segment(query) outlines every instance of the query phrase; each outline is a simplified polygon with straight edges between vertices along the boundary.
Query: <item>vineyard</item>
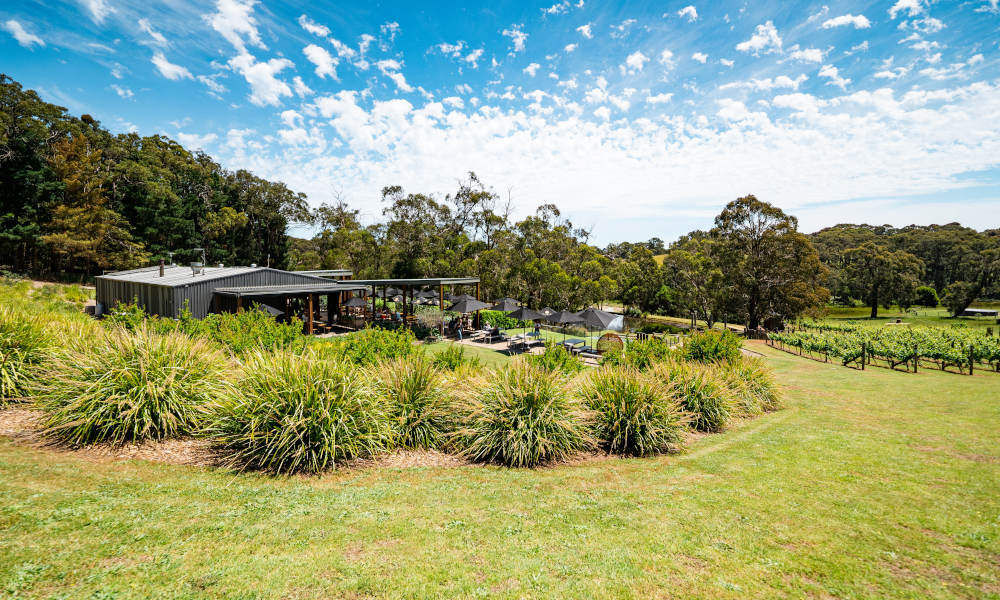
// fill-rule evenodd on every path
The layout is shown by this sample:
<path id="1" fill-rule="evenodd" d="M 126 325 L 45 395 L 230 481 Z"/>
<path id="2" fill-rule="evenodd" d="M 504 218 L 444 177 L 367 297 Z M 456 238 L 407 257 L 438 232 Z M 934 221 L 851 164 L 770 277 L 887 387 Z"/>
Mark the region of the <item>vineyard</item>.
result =
<path id="1" fill-rule="evenodd" d="M 768 344 L 783 350 L 826 362 L 838 361 L 845 366 L 855 366 L 862 369 L 867 365 L 879 366 L 916 372 L 921 368 L 937 368 L 944 371 L 952 369 L 960 373 L 972 374 L 976 369 L 1000 372 L 1000 338 L 962 326 L 943 328 L 932 327 L 878 326 L 855 322 L 836 324 L 825 322 L 809 322 L 793 330 L 769 334 Z"/>

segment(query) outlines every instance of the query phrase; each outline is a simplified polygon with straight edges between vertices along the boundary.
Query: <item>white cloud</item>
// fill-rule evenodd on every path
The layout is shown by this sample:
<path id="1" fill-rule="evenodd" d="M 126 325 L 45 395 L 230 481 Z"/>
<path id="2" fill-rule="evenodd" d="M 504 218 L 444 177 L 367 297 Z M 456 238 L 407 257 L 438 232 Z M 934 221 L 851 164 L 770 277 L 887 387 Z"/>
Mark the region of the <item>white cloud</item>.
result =
<path id="1" fill-rule="evenodd" d="M 869 42 L 866 40 L 862 42 L 851 47 L 850 51 L 845 51 L 845 54 L 850 55 L 859 52 L 867 52 L 869 49 Z"/>
<path id="2" fill-rule="evenodd" d="M 576 31 L 580 32 L 583 37 L 590 39 L 593 37 L 592 31 L 591 24 L 587 23 L 589 24 L 582 25 L 576 28 Z"/>
<path id="3" fill-rule="evenodd" d="M 708 55 L 701 52 L 694 52 L 691 57 L 692 59 L 703 64 L 707 63 Z"/>
<path id="4" fill-rule="evenodd" d="M 672 69 L 675 63 L 673 54 L 669 49 L 664 49 L 660 54 L 658 60 L 659 64 L 663 65 L 667 70 Z"/>
<path id="5" fill-rule="evenodd" d="M 451 96 L 442 99 L 441 101 L 442 103 L 457 109 L 460 109 L 464 108 L 464 100 L 460 97 L 455 96 Z"/>
<path id="6" fill-rule="evenodd" d="M 610 110 L 605 106 L 601 106 L 593 111 L 593 114 L 600 119 L 607 121 L 610 119 Z"/>
<path id="7" fill-rule="evenodd" d="M 723 65 L 729 67 L 733 67 L 735 63 L 733 62 L 735 61 L 728 59 L 722 58 L 718 61 Z"/>
<path id="8" fill-rule="evenodd" d="M 523 69 L 523 72 L 527 74 L 532 77 L 534 77 L 540 67 L 539 63 L 531 63 Z"/>
<path id="9" fill-rule="evenodd" d="M 400 91 L 408 93 L 414 91 L 414 88 L 406 82 L 404 75 L 400 72 L 401 66 L 399 62 L 393 59 L 387 59 L 376 62 L 376 66 L 381 72 L 392 80 Z"/>
<path id="10" fill-rule="evenodd" d="M 629 55 L 628 55 L 623 66 L 623 70 L 629 73 L 637 73 L 642 71 L 645 63 L 649 61 L 649 58 L 640 51 L 637 51 Z"/>
<path id="11" fill-rule="evenodd" d="M 474 68 L 478 68 L 478 62 L 481 58 L 484 53 L 484 49 L 474 49 L 462 59 L 465 62 L 470 64 Z"/>
<path id="12" fill-rule="evenodd" d="M 780 53 L 782 49 L 782 40 L 771 20 L 757 26 L 754 35 L 749 39 L 736 45 L 738 51 L 751 53 L 757 57 L 762 51 L 764 54 L 775 53 Z"/>
<path id="13" fill-rule="evenodd" d="M 250 102 L 258 106 L 270 105 L 275 106 L 280 105 L 282 97 L 292 96 L 292 91 L 289 85 L 275 76 L 281 71 L 294 66 L 290 60 L 283 58 L 276 58 L 263 62 L 257 62 L 254 57 L 246 52 L 230 59 L 228 65 L 243 76 L 251 88 Z"/>
<path id="14" fill-rule="evenodd" d="M 202 135 L 178 132 L 176 137 L 181 144 L 190 150 L 203 150 L 216 140 L 219 137 L 213 133 Z"/>
<path id="15" fill-rule="evenodd" d="M 127 88 L 112 84 L 112 88 L 116 93 L 117 95 L 126 100 L 131 99 L 134 97 L 133 91 Z"/>
<path id="16" fill-rule="evenodd" d="M 217 97 L 228 90 L 224 86 L 218 83 L 215 79 L 218 75 L 213 76 L 199 75 L 196 79 L 208 88 L 211 94 Z"/>
<path id="17" fill-rule="evenodd" d="M 995 14 L 1000 14 L 1000 0 L 984 0 L 983 4 L 975 9 L 975 12 L 979 12 Z"/>
<path id="18" fill-rule="evenodd" d="M 572 7 L 581 8 L 584 6 L 584 0 L 578 0 L 577 4 L 573 4 L 568 0 L 563 0 L 547 8 L 540 9 L 544 15 L 553 15 L 566 14 Z"/>
<path id="19" fill-rule="evenodd" d="M 624 20 L 620 24 L 611 26 L 611 38 L 624 38 L 633 25 L 637 22 L 636 19 L 629 18 Z"/>
<path id="20" fill-rule="evenodd" d="M 698 18 L 698 14 L 696 9 L 693 5 L 689 5 L 676 12 L 679 17 L 687 17 L 688 22 L 695 22 Z"/>
<path id="21" fill-rule="evenodd" d="M 574 51 L 578 48 L 578 44 L 574 43 L 570 43 L 572 44 L 567 44 L 564 48 L 564 52 L 569 53 L 573 52 Z"/>
<path id="22" fill-rule="evenodd" d="M 823 62 L 826 53 L 822 50 L 817 48 L 808 48 L 800 49 L 797 45 L 790 48 L 791 51 L 788 55 L 789 59 L 798 61 L 819 63 Z"/>
<path id="23" fill-rule="evenodd" d="M 774 89 L 781 88 L 797 90 L 800 84 L 806 81 L 808 78 L 805 74 L 801 74 L 793 79 L 785 75 L 781 75 L 774 78 L 770 78 L 758 79 L 754 78 L 747 81 L 727 83 L 719 87 L 719 90 L 737 88 L 743 88 L 758 91 L 768 91 Z"/>
<path id="24" fill-rule="evenodd" d="M 651 104 L 661 104 L 666 103 L 670 101 L 673 95 L 672 93 L 662 93 L 660 94 L 647 96 L 646 103 Z"/>
<path id="25" fill-rule="evenodd" d="M 329 28 L 313 21 L 306 15 L 302 14 L 298 19 L 299 24 L 303 29 L 312 34 L 321 37 L 325 37 L 329 36 L 331 32 Z"/>
<path id="26" fill-rule="evenodd" d="M 193 77 L 190 71 L 186 68 L 169 62 L 161 51 L 156 51 L 151 60 L 162 76 L 170 80 L 189 79 Z"/>
<path id="27" fill-rule="evenodd" d="M 265 50 L 266 47 L 261 40 L 255 19 L 252 13 L 257 0 L 217 0 L 215 13 L 205 16 L 212 28 L 226 40 L 241 54 L 246 53 L 246 43 Z"/>
<path id="28" fill-rule="evenodd" d="M 144 19 L 139 19 L 137 23 L 141 31 L 145 32 L 151 37 L 154 44 L 165 48 L 168 44 L 168 42 L 164 36 L 153 28 L 148 19 L 142 18 Z"/>
<path id="29" fill-rule="evenodd" d="M 107 0 L 82 0 L 82 4 L 88 11 L 93 22 L 98 25 L 102 24 L 108 15 L 117 11 L 113 7 L 109 6 Z"/>
<path id="30" fill-rule="evenodd" d="M 339 61 L 334 57 L 325 49 L 314 44 L 310 44 L 303 49 L 303 53 L 311 63 L 315 64 L 315 71 L 316 75 L 322 78 L 329 76 L 335 80 L 339 80 L 336 71 L 336 67 Z"/>
<path id="31" fill-rule="evenodd" d="M 293 79 L 293 88 L 296 95 L 301 98 L 311 95 L 315 92 L 310 88 L 304 82 L 300 76 L 295 76 Z"/>
<path id="32" fill-rule="evenodd" d="M 855 29 L 863 29 L 870 28 L 871 24 L 868 18 L 863 15 L 846 14 L 828 20 L 822 23 L 822 27 L 826 29 L 839 27 L 853 25 Z"/>
<path id="33" fill-rule="evenodd" d="M 330 38 L 329 41 L 336 51 L 340 58 L 352 59 L 357 55 L 357 51 L 340 41 L 334 38 Z"/>
<path id="34" fill-rule="evenodd" d="M 34 45 L 45 47 L 45 43 L 40 37 L 27 31 L 20 22 L 10 19 L 3 24 L 2 28 L 10 33 L 21 46 L 29 49 Z"/>
<path id="35" fill-rule="evenodd" d="M 897 0 L 893 6 L 888 11 L 890 18 L 895 19 L 901 12 L 902 14 L 905 10 L 906 16 L 913 17 L 919 15 L 925 10 L 921 0 Z"/>
<path id="36" fill-rule="evenodd" d="M 505 29 L 502 31 L 502 35 L 511 39 L 513 45 L 512 48 L 512 54 L 524 51 L 526 40 L 529 35 L 522 31 L 523 25 L 512 25 L 509 29 Z"/>
<path id="37" fill-rule="evenodd" d="M 823 65 L 818 74 L 821 77 L 829 79 L 826 85 L 833 85 L 839 87 L 843 90 L 851 81 L 851 79 L 840 77 L 838 68 L 831 65 Z"/>

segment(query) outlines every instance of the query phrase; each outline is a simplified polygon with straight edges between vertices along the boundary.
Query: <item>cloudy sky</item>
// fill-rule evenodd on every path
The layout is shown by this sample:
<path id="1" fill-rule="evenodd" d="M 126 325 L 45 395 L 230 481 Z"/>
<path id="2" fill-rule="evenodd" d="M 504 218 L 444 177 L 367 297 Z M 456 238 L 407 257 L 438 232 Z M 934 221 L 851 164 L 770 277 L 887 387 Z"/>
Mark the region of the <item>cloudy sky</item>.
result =
<path id="1" fill-rule="evenodd" d="M 592 227 L 596 242 L 674 237 L 693 228 L 707 228 L 724 203 L 750 192 L 795 214 L 808 232 L 838 222 L 907 223 L 961 222 L 981 229 L 1000 226 L 1000 12 L 997 0 L 891 0 L 887 2 L 601 2 L 595 1 L 454 3 L 376 2 L 301 3 L 245 0 L 135 2 L 7 0 L 0 7 L 0 70 L 75 113 L 89 112 L 112 130 L 167 135 L 213 155 L 229 168 L 246 168 L 308 194 L 313 205 L 341 197 L 373 221 L 380 215 L 379 190 L 388 184 L 443 196 L 470 169 L 510 201 L 519 215 L 552 201 L 579 225 Z"/>

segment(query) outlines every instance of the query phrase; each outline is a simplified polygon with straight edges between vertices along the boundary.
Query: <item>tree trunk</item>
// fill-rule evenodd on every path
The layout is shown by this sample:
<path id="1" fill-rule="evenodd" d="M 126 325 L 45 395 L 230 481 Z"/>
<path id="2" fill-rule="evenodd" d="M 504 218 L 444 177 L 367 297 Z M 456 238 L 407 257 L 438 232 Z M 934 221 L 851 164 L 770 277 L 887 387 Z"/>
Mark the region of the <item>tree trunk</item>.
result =
<path id="1" fill-rule="evenodd" d="M 879 296 L 877 288 L 873 288 L 870 295 L 870 299 L 871 309 L 870 318 L 873 319 L 877 318 L 878 312 L 879 300 Z"/>

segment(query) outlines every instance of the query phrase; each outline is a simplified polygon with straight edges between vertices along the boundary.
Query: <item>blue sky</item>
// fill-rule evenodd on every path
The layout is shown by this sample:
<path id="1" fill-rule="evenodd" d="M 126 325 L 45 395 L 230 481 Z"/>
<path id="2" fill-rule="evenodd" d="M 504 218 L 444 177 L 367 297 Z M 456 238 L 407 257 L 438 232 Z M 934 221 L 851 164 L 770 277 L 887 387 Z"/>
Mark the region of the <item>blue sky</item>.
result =
<path id="1" fill-rule="evenodd" d="M 379 189 L 389 184 L 444 196 L 471 169 L 510 202 L 516 216 L 552 201 L 579 225 L 591 227 L 596 243 L 661 237 L 669 241 L 694 228 L 707 228 L 724 203 L 750 192 L 797 215 L 807 232 L 841 222 L 907 224 L 958 221 L 981 229 L 1000 226 L 1000 11 L 997 0 L 852 2 L 600 2 L 596 1 L 455 3 L 371 2 L 301 3 L 236 0 L 127 3 L 99 0 L 69 2 L 9 0 L 0 7 L 0 70 L 75 113 L 89 113 L 113 130 L 165 134 L 213 155 L 229 168 L 246 168 L 307 193 L 313 205 L 343 198 L 372 222 L 380 216 Z"/>

